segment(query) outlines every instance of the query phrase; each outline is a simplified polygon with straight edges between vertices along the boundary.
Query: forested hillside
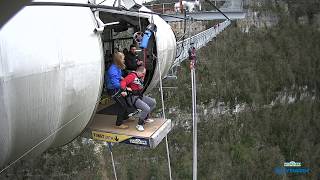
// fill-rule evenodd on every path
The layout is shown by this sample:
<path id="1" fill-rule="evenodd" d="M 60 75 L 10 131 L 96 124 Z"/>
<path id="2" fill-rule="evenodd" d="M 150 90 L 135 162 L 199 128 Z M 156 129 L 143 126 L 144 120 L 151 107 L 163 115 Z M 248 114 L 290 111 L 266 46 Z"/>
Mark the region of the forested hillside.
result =
<path id="1" fill-rule="evenodd" d="M 248 31 L 244 31 L 240 23 L 235 22 L 213 41 L 197 52 L 198 60 L 196 71 L 197 80 L 199 124 L 198 129 L 198 179 L 307 179 L 320 179 L 320 35 L 319 16 L 320 10 L 318 1 L 305 1 L 304 5 L 299 1 L 274 1 L 272 5 L 263 3 L 258 6 L 247 7 L 262 14 L 270 14 L 277 17 L 277 23 L 271 26 L 258 27 L 251 25 Z M 49 150 L 40 157 L 29 160 L 21 161 L 0 175 L 0 179 L 113 179 L 111 160 L 107 147 L 95 142 L 80 137 L 73 142 L 63 147 Z M 178 81 L 165 83 L 171 86 L 175 85 L 179 88 L 175 90 L 166 90 L 165 99 L 167 116 L 172 119 L 175 125 L 168 137 L 173 175 L 173 179 L 179 180 L 192 179 L 192 146 L 191 87 L 190 72 L 188 62 L 184 62 L 178 73 Z M 119 179 L 146 180 L 169 179 L 168 174 L 167 160 L 164 141 L 154 150 L 126 145 L 115 145 L 113 149 Z M 283 167 L 283 163 L 292 161 L 301 162 L 303 167 L 311 168 L 308 174 L 288 174 L 277 175 L 273 169 L 277 167 Z M 161 103 L 158 99 L 158 109 L 155 114 L 160 112 Z M 151 93 L 159 99 L 158 90 Z"/>

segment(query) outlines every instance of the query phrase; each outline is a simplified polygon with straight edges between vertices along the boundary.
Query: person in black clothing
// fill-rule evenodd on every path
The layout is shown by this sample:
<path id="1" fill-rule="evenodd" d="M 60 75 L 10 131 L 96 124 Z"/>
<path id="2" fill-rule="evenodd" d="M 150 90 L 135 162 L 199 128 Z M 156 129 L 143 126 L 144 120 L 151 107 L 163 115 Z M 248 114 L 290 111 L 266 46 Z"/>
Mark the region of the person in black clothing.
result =
<path id="1" fill-rule="evenodd" d="M 127 53 L 125 57 L 125 61 L 126 69 L 130 71 L 134 71 L 138 68 L 137 67 L 142 65 L 143 63 L 142 61 L 138 59 L 136 52 L 136 47 L 133 43 L 131 46 L 130 44 L 130 49 L 128 53 Z"/>
<path id="2" fill-rule="evenodd" d="M 127 48 L 125 48 L 123 49 L 123 53 L 126 57 L 128 53 L 129 52 Z"/>

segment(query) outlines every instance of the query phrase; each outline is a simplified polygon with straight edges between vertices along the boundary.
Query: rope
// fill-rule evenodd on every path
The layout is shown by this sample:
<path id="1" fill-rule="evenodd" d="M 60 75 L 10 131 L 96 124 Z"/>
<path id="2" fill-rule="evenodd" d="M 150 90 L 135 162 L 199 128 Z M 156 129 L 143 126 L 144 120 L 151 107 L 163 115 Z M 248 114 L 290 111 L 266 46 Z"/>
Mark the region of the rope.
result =
<path id="1" fill-rule="evenodd" d="M 90 107 L 80 113 L 75 117 L 57 129 L 55 130 L 50 134 L 42 140 L 27 151 L 14 161 L 0 171 L 0 174 L 7 169 L 17 162 L 25 156 L 31 152 L 40 145 L 48 139 L 53 135 L 60 131 L 62 129 L 69 124 L 74 120 L 77 118 L 83 113 L 89 110 L 92 107 Z"/>
<path id="2" fill-rule="evenodd" d="M 141 28 L 142 30 L 141 23 L 140 14 L 140 10 L 139 8 L 138 13 L 139 25 L 139 29 L 140 33 L 142 31 Z"/>
<path id="3" fill-rule="evenodd" d="M 111 143 L 108 143 L 108 147 L 109 149 L 112 162 L 113 170 L 115 178 L 115 180 L 117 180 L 117 176 L 116 171 L 114 160 L 112 151 L 112 147 Z"/>
<path id="4" fill-rule="evenodd" d="M 155 24 L 154 23 L 154 18 L 152 13 L 151 15 L 151 23 Z"/>
<path id="5" fill-rule="evenodd" d="M 104 0 L 99 3 L 96 5 L 100 5 L 106 1 L 107 0 Z"/>
<path id="6" fill-rule="evenodd" d="M 116 5 L 117 0 L 115 0 L 113 4 L 113 7 L 117 6 Z"/>
<path id="7" fill-rule="evenodd" d="M 159 73 L 160 85 L 161 98 L 162 106 L 162 110 L 163 118 L 166 119 L 165 113 L 163 93 L 162 80 L 161 67 L 160 69 L 161 64 L 159 60 L 158 62 L 158 69 Z M 168 144 L 168 142 L 167 135 L 165 139 L 166 145 L 167 157 L 168 163 L 168 167 L 170 180 L 172 180 L 171 166 L 170 159 L 170 154 Z"/>
<path id="8" fill-rule="evenodd" d="M 172 180 L 172 174 L 171 169 L 170 156 L 168 144 L 168 139 L 166 135 L 165 139 L 166 137 L 165 141 L 166 139 L 165 143 L 166 141 L 166 148 L 167 154 L 168 164 L 169 174 L 170 180 Z"/>
<path id="9" fill-rule="evenodd" d="M 143 62 L 143 66 L 146 67 L 146 58 L 147 54 L 146 53 L 146 49 L 143 49 L 143 55 L 144 55 L 143 59 L 144 57 Z M 140 15 L 140 8 L 139 10 L 138 16 L 139 20 L 139 31 L 142 32 L 141 20 Z"/>

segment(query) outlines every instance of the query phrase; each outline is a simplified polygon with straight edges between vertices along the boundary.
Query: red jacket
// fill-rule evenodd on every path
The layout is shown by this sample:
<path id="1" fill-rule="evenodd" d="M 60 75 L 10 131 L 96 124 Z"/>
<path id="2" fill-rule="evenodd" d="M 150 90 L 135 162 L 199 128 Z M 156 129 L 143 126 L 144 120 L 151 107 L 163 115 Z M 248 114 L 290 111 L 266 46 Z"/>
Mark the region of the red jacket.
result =
<path id="1" fill-rule="evenodd" d="M 138 91 L 142 90 L 144 86 L 143 85 L 142 81 L 137 77 L 136 73 L 132 72 L 130 73 L 122 80 L 121 81 L 120 83 L 121 89 L 126 89 L 126 87 L 127 87 L 131 88 L 134 91 Z"/>

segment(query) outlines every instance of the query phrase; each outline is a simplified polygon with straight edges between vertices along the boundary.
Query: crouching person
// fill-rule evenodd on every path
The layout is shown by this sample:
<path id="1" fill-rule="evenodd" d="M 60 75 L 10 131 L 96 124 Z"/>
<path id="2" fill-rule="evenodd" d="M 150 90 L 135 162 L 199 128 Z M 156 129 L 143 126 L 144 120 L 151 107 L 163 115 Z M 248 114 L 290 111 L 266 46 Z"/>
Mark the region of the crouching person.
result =
<path id="1" fill-rule="evenodd" d="M 122 80 L 120 84 L 123 91 L 126 91 L 121 95 L 126 96 L 126 97 L 128 104 L 135 107 L 136 109 L 140 109 L 141 111 L 139 119 L 138 124 L 135 128 L 139 131 L 144 131 L 144 126 L 143 128 L 144 123 L 150 123 L 154 121 L 151 119 L 149 119 L 149 115 L 152 110 L 156 107 L 156 102 L 153 98 L 143 95 L 142 90 L 143 92 L 143 81 L 146 71 L 146 70 L 143 66 L 139 66 L 136 71 L 133 71 L 130 73 Z"/>
<path id="2" fill-rule="evenodd" d="M 122 78 L 122 70 L 125 69 L 124 59 L 124 55 L 120 52 L 116 52 L 118 53 L 115 53 L 113 58 L 113 62 L 107 70 L 105 76 L 107 92 L 108 95 L 113 96 L 120 90 L 120 82 Z M 130 127 L 122 122 L 128 118 L 128 114 L 126 104 L 126 102 L 124 98 L 120 96 L 120 98 L 114 97 L 119 107 L 118 110 L 117 114 L 116 127 L 120 129 L 126 129 Z"/>

